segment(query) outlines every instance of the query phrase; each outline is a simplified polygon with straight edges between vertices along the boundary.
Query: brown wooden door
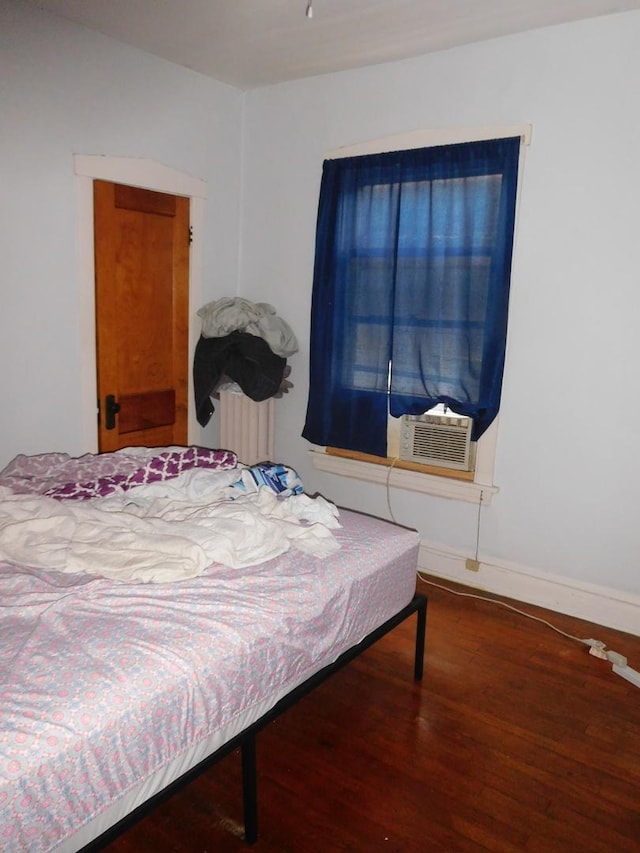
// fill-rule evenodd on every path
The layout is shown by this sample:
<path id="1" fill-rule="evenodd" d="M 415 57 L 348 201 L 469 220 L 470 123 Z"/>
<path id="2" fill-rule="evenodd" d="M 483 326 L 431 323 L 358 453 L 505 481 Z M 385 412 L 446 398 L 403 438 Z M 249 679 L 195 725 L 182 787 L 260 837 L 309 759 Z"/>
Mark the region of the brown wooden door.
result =
<path id="1" fill-rule="evenodd" d="M 94 223 L 95 245 L 97 369 L 99 405 L 99 451 L 106 452 L 128 446 L 157 446 L 187 443 L 188 337 L 189 199 L 102 181 L 94 181 Z"/>

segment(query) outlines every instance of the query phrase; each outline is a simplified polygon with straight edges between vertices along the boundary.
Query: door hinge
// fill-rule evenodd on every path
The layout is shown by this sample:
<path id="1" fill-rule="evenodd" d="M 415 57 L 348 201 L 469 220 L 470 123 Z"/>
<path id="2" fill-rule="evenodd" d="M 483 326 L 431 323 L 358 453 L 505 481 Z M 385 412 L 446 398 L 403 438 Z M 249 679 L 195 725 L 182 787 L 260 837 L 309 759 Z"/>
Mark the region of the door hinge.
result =
<path id="1" fill-rule="evenodd" d="M 193 226 L 189 226 L 189 239 L 188 241 L 190 246 L 192 244 L 193 240 Z"/>

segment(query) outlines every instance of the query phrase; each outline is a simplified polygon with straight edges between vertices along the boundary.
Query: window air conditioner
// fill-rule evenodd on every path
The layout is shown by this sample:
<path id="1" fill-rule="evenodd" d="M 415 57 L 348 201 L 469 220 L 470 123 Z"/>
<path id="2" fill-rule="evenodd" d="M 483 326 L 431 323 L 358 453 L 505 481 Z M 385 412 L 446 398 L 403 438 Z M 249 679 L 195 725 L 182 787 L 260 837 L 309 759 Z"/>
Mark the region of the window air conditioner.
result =
<path id="1" fill-rule="evenodd" d="M 443 414 L 430 412 L 419 416 L 403 415 L 401 419 L 399 459 L 430 465 L 466 471 L 473 470 L 473 457 L 471 440 L 472 419 L 454 414 Z"/>

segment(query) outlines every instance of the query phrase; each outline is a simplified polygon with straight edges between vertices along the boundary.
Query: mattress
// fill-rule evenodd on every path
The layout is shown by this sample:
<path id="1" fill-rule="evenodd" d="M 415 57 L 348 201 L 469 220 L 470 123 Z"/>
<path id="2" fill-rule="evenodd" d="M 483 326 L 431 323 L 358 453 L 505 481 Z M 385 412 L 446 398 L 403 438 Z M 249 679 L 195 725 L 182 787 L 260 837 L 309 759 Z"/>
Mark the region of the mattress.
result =
<path id="1" fill-rule="evenodd" d="M 214 563 L 197 576 L 170 583 L 143 583 L 0 562 L 2 690 L 0 738 L 0 847 L 5 853 L 77 850 L 260 717 L 290 691 L 403 608 L 414 597 L 418 534 L 384 521 L 341 510 L 341 528 L 331 531 L 340 547 L 324 557 L 294 549 L 254 565 L 235 567 Z"/>

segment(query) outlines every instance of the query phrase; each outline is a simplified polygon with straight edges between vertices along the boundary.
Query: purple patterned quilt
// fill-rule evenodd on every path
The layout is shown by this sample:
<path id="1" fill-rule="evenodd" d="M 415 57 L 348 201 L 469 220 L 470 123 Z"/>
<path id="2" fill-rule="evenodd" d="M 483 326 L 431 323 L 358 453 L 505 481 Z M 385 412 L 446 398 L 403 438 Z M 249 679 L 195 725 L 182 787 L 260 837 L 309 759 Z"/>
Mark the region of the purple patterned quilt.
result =
<path id="1" fill-rule="evenodd" d="M 0 486 L 4 486 L 17 494 L 42 494 L 61 500 L 71 499 L 83 500 L 110 495 L 120 490 L 126 491 L 136 486 L 175 478 L 185 471 L 197 468 L 228 470 L 237 466 L 237 455 L 231 451 L 192 446 L 182 447 L 143 449 L 131 448 L 97 455 L 89 454 L 75 459 L 63 453 L 50 453 L 33 456 L 18 455 L 0 474 Z"/>

